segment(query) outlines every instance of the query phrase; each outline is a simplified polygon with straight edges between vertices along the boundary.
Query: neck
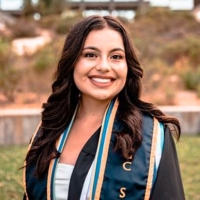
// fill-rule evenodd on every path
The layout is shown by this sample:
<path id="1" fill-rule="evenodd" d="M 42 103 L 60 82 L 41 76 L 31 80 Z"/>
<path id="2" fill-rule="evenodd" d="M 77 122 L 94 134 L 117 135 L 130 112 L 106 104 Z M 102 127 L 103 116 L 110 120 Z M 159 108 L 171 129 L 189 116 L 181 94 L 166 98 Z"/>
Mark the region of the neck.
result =
<path id="1" fill-rule="evenodd" d="M 77 118 L 80 119 L 90 119 L 88 118 L 95 120 L 102 121 L 105 112 L 108 105 L 109 105 L 109 101 L 93 101 L 95 100 L 81 98 L 79 108 L 77 115 Z"/>

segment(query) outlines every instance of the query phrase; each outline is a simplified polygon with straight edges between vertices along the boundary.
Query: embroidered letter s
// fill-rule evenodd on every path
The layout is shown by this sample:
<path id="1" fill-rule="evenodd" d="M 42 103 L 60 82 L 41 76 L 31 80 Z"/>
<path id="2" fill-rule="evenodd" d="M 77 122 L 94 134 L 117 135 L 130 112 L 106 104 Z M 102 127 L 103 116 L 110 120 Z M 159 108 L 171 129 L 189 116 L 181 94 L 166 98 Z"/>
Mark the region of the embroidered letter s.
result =
<path id="1" fill-rule="evenodd" d="M 121 187 L 123 188 L 120 188 L 120 193 L 119 197 L 122 198 L 124 198 L 126 196 L 125 192 L 126 188 L 125 187 Z"/>

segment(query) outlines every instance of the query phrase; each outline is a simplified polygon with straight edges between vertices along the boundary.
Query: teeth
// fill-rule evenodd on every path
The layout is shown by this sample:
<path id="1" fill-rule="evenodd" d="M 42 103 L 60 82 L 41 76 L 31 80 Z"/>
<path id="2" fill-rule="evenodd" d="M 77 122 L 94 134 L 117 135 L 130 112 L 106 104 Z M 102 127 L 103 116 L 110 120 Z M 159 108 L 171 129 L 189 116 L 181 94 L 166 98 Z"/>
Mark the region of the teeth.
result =
<path id="1" fill-rule="evenodd" d="M 97 78 L 93 78 L 91 79 L 97 82 L 103 83 L 107 83 L 111 81 L 111 79 L 107 79 Z"/>

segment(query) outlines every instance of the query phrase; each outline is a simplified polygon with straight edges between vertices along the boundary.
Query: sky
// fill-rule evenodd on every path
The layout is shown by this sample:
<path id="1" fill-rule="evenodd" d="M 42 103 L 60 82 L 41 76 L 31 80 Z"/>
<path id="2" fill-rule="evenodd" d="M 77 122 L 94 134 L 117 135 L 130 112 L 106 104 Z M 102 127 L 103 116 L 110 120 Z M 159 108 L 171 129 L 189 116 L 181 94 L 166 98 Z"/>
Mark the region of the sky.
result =
<path id="1" fill-rule="evenodd" d="M 147 0 L 145 1 L 149 1 L 152 6 L 168 6 L 173 10 L 178 10 L 176 9 L 183 10 L 189 10 L 193 9 L 193 4 L 194 0 Z M 21 0 L 0 0 L 0 8 L 3 10 L 11 10 L 20 9 L 22 6 L 23 1 Z M 87 1 L 96 1 L 94 0 L 84 0 Z M 37 0 L 32 0 L 33 2 L 37 2 Z M 110 1 L 108 0 L 101 0 L 104 1 Z M 114 0 L 117 1 L 121 1 L 123 0 Z M 128 1 L 129 0 L 125 0 L 123 1 Z M 81 0 L 77 0 L 79 1 Z M 95 0 L 97 1 L 99 0 Z"/>
<path id="2" fill-rule="evenodd" d="M 179 9 L 182 10 L 189 10 L 193 9 L 193 7 L 194 1 L 192 0 L 150 0 L 150 4 L 153 6 L 168 6 L 173 10 Z"/>

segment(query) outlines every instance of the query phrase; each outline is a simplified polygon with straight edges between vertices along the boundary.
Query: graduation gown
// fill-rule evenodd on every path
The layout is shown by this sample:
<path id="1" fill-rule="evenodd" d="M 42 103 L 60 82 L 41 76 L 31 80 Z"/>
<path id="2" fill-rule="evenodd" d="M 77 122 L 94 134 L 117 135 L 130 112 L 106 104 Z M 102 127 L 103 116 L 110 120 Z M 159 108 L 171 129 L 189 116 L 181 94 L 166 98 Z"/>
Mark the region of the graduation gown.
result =
<path id="1" fill-rule="evenodd" d="M 165 139 L 163 152 L 161 158 L 157 175 L 151 194 L 150 199 L 153 200 L 184 200 L 185 198 L 182 181 L 180 171 L 174 140 L 172 137 L 171 131 L 167 125 L 165 125 L 164 137 Z M 95 156 L 98 140 L 99 135 L 100 131 L 98 130 L 89 140 L 83 148 L 80 154 L 71 177 L 68 200 L 80 199 L 81 192 L 84 181 L 88 171 Z M 115 200 L 108 195 L 107 197 L 101 199 L 105 200 Z M 135 200 L 143 200 L 139 197 L 137 198 L 129 198 Z M 108 190 L 108 193 L 112 192 Z M 121 198 L 116 198 L 119 199 Z"/>
<path id="2" fill-rule="evenodd" d="M 158 171 L 156 175 L 155 181 L 153 181 L 153 173 L 150 169 L 152 164 L 151 163 L 152 146 L 154 133 L 155 121 L 152 116 L 145 114 L 143 116 L 142 134 L 143 138 L 142 143 L 135 155 L 133 161 L 128 161 L 124 159 L 119 151 L 113 151 L 115 140 L 115 133 L 123 130 L 123 124 L 115 116 L 111 133 L 110 141 L 107 141 L 109 145 L 108 148 L 107 156 L 103 154 L 106 158 L 101 181 L 99 183 L 99 177 L 101 177 L 101 169 L 95 173 L 97 179 L 95 179 L 92 188 L 96 188 L 89 199 L 115 200 L 119 199 L 134 200 L 150 199 L 155 200 L 183 200 L 185 199 L 176 150 L 174 142 L 169 128 L 165 124 L 164 133 L 164 146 Z M 84 182 L 91 165 L 99 152 L 99 142 L 102 138 L 100 131 L 105 127 L 101 127 L 94 133 L 84 146 L 79 155 L 72 174 L 69 187 L 68 200 L 79 200 L 82 192 Z M 55 197 L 53 186 L 55 173 L 57 162 L 54 162 L 54 164 L 49 166 L 49 170 L 41 181 L 32 175 L 35 169 L 35 164 L 28 165 L 24 171 L 24 184 L 25 192 L 24 199 L 37 200 L 50 199 L 54 199 Z M 96 168 L 101 168 L 101 161 Z M 148 185 L 150 185 L 150 188 L 148 192 Z M 95 196 L 97 192 L 99 196 Z"/>

